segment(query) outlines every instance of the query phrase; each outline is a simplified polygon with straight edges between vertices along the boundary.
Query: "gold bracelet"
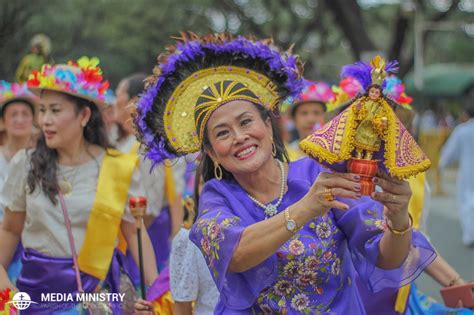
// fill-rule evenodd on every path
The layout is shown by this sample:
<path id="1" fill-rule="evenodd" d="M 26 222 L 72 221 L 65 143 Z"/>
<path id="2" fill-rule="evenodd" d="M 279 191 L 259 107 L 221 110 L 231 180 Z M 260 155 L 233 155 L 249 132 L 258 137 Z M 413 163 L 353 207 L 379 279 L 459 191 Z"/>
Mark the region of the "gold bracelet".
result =
<path id="1" fill-rule="evenodd" d="M 413 230 L 413 219 L 410 213 L 408 213 L 409 217 L 409 227 L 406 229 L 401 231 L 393 229 L 389 224 L 387 218 L 385 218 L 385 221 L 386 225 L 390 232 L 396 235 L 404 235 L 410 231 Z"/>

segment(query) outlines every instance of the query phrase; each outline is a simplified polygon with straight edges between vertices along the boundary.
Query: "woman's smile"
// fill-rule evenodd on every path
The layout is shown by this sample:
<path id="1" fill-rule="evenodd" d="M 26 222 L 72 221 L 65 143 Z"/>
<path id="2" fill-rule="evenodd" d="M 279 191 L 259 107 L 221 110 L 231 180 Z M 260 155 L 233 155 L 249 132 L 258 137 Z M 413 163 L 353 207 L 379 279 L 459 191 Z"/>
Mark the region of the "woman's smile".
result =
<path id="1" fill-rule="evenodd" d="M 245 160 L 251 157 L 257 152 L 258 146 L 253 144 L 249 145 L 244 146 L 237 151 L 234 155 L 236 157 L 240 160 Z"/>

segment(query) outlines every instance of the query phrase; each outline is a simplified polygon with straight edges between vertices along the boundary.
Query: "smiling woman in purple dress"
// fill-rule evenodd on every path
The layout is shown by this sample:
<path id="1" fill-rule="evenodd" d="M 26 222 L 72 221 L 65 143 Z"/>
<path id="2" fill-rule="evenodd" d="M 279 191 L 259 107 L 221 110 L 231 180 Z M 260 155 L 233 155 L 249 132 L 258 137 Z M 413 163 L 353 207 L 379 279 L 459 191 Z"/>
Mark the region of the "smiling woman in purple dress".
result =
<path id="1" fill-rule="evenodd" d="M 345 313 L 350 309 L 352 314 L 366 314 L 354 282 L 356 271 L 374 292 L 386 287 L 398 287 L 413 281 L 437 255 L 424 237 L 413 229 L 407 208 L 411 193 L 408 183 L 390 177 L 381 171 L 374 181 L 384 190 L 375 194 L 373 199 L 361 196 L 358 176 L 354 174 L 331 173 L 313 160 L 303 159 L 289 164 L 283 144 L 272 120 L 281 99 L 301 89 L 300 69 L 297 57 L 288 54 L 284 55 L 269 41 L 256 41 L 240 37 L 235 39 L 223 34 L 203 37 L 183 35 L 182 40 L 165 55 L 161 56 L 153 78 L 138 104 L 136 121 L 140 139 L 146 148 L 148 157 L 158 163 L 164 159 L 202 150 L 205 154 L 203 161 L 205 186 L 199 200 L 199 214 L 190 234 L 191 240 L 201 249 L 220 294 L 214 313 L 221 314 L 284 313 L 290 314 Z"/>

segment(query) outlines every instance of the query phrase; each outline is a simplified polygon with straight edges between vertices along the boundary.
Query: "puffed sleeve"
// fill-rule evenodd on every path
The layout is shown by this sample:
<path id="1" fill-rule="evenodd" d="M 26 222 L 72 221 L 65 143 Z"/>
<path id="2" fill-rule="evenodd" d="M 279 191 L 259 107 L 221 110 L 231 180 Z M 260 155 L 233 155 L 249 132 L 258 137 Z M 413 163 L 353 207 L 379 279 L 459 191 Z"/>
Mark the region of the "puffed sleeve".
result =
<path id="1" fill-rule="evenodd" d="M 246 227 L 254 223 L 245 217 L 243 213 L 239 217 L 235 213 L 237 208 L 244 208 L 233 190 L 216 180 L 211 180 L 205 185 L 199 201 L 199 214 L 196 222 L 191 229 L 190 238 L 201 250 L 220 295 L 220 299 L 228 308 L 236 310 L 244 310 L 252 306 L 261 291 L 272 284 L 276 278 L 276 255 L 271 256 L 260 264 L 244 272 L 230 272 L 228 269 L 235 250 Z"/>
<path id="2" fill-rule="evenodd" d="M 368 287 L 372 292 L 377 292 L 384 288 L 389 287 L 398 288 L 414 281 L 420 274 L 436 257 L 436 252 L 423 234 L 413 229 L 412 240 L 409 253 L 405 261 L 399 268 L 388 270 L 382 269 L 376 266 L 379 253 L 379 246 L 384 232 L 386 228 L 383 213 L 383 205 L 375 201 L 368 197 L 362 197 L 359 201 L 355 202 L 344 199 L 345 203 L 349 204 L 350 208 L 348 211 L 332 210 L 334 214 L 337 226 L 343 231 L 348 240 L 349 250 L 355 267 L 361 279 Z"/>
<path id="3" fill-rule="evenodd" d="M 196 300 L 198 295 L 198 275 L 195 245 L 189 240 L 189 231 L 183 228 L 182 228 L 172 241 L 172 244 L 170 258 L 170 285 L 172 297 L 175 301 L 186 302 Z"/>
<path id="4" fill-rule="evenodd" d="M 1 202 L 4 207 L 8 208 L 12 211 L 17 211 L 21 212 L 26 211 L 27 183 L 27 177 L 29 169 L 29 164 L 30 160 L 29 153 L 24 149 L 18 152 L 11 160 L 8 174 L 5 181 L 1 196 Z"/>

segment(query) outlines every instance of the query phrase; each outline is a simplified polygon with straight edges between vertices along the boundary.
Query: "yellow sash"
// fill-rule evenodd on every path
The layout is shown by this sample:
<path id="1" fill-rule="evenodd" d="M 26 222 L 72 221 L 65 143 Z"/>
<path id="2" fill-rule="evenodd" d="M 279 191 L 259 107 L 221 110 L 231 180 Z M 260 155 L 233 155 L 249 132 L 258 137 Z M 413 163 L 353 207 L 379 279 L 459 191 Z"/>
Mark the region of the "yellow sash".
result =
<path id="1" fill-rule="evenodd" d="M 171 161 L 167 160 L 166 160 L 164 165 L 165 183 L 165 197 L 168 202 L 169 207 L 173 204 L 176 197 L 176 193 L 174 180 L 172 168 L 171 163 Z"/>
<path id="2" fill-rule="evenodd" d="M 117 247 L 125 256 L 127 249 L 127 242 L 122 232 L 123 231 L 119 231 L 118 239 L 118 243 Z M 137 158 L 136 166 L 138 167 L 140 163 L 140 162 L 138 159 L 138 153 L 137 155 L 140 145 L 140 143 L 139 142 L 135 142 L 132 146 L 132 147 L 128 153 L 128 154 L 136 156 Z"/>
<path id="3" fill-rule="evenodd" d="M 86 235 L 78 259 L 80 270 L 93 276 L 101 280 L 105 279 L 107 273 L 112 259 L 113 252 L 115 248 L 120 226 L 127 200 L 128 192 L 132 177 L 133 172 L 137 164 L 138 159 L 137 155 L 124 154 L 114 149 L 109 149 L 105 156 L 100 170 L 95 198 L 88 223 Z"/>
<path id="4" fill-rule="evenodd" d="M 176 196 L 175 184 L 172 170 L 171 161 L 166 160 L 164 166 L 164 172 L 165 182 L 164 186 L 165 192 L 165 198 L 170 206 L 174 200 Z M 127 249 L 127 243 L 121 231 L 120 230 L 119 237 L 119 242 L 118 247 L 121 252 L 125 254 Z M 138 157 L 137 153 L 139 148 L 139 142 L 134 143 L 134 144 L 129 152 L 130 155 L 135 155 Z M 137 161 L 137 166 L 139 165 L 140 161 Z"/>
<path id="5" fill-rule="evenodd" d="M 418 228 L 421 220 L 423 207 L 424 203 L 424 195 L 425 173 L 423 172 L 414 177 L 408 179 L 409 184 L 412 191 L 412 196 L 409 202 L 408 209 L 413 218 L 413 224 L 414 228 Z M 404 313 L 406 306 L 411 286 L 411 284 L 409 284 L 399 289 L 396 300 L 395 305 L 395 311 L 400 313 Z"/>

